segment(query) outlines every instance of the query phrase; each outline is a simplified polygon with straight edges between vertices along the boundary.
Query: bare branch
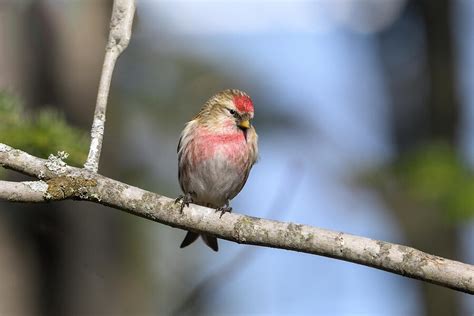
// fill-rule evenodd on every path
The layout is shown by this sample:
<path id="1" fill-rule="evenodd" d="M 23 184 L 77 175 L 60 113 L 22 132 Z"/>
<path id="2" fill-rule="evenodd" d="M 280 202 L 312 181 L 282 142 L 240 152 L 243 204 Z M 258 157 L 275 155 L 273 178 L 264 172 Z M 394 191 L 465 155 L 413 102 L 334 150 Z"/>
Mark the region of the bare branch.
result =
<path id="1" fill-rule="evenodd" d="M 91 143 L 87 160 L 83 168 L 97 173 L 102 147 L 106 116 L 106 110 L 109 92 L 113 71 L 117 60 L 121 53 L 125 50 L 128 45 L 130 40 L 133 21 L 135 10 L 135 0 L 115 0 L 114 2 L 110 25 L 110 29 L 99 87 L 91 133 Z"/>
<path id="2" fill-rule="evenodd" d="M 94 172 L 65 165 L 50 163 L 55 159 L 40 159 L 0 143 L 0 164 L 5 167 L 46 179 L 47 188 L 43 198 L 49 200 L 79 199 L 103 204 L 151 220 L 174 227 L 203 233 L 239 243 L 284 249 L 329 257 L 352 262 L 368 266 L 447 287 L 474 295 L 474 266 L 428 254 L 410 247 L 305 225 L 269 220 L 236 214 L 226 214 L 221 218 L 213 209 L 192 205 L 181 214 L 173 199 L 140 189 L 100 175 Z M 20 193 L 15 201 L 22 201 Z M 2 198 L 7 194 L 1 193 Z"/>
<path id="3" fill-rule="evenodd" d="M 48 186 L 44 181 L 13 182 L 0 180 L 0 199 L 9 201 L 14 202 L 44 202 L 45 200 L 44 196 L 45 196 Z"/>

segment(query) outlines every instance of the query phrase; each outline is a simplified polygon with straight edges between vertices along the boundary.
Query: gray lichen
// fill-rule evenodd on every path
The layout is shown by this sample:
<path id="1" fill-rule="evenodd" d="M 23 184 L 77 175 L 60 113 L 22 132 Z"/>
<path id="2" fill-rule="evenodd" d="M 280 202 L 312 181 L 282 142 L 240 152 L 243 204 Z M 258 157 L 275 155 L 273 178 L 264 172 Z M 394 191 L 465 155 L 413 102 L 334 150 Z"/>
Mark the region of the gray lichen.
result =
<path id="1" fill-rule="evenodd" d="M 376 260 L 380 262 L 383 266 L 391 266 L 393 261 L 390 256 L 390 251 L 392 247 L 392 245 L 386 242 L 380 241 L 376 242 L 379 247 L 378 255 L 377 256 Z"/>
<path id="2" fill-rule="evenodd" d="M 48 160 L 45 164 L 47 168 L 51 171 L 59 174 L 64 173 L 67 165 L 63 160 L 68 158 L 69 154 L 63 151 L 58 151 L 57 155 L 50 154 L 48 158 Z"/>
<path id="3" fill-rule="evenodd" d="M 425 274 L 424 267 L 429 264 L 430 258 L 424 254 L 421 253 L 415 249 L 404 246 L 398 246 L 399 250 L 403 253 L 403 259 L 401 264 L 402 272 L 405 273 L 409 270 L 412 274 L 416 274 L 418 276 L 424 277 Z"/>
<path id="4" fill-rule="evenodd" d="M 38 176 L 37 175 L 38 179 L 44 179 L 46 175 L 45 176 L 44 170 L 40 170 Z"/>
<path id="5" fill-rule="evenodd" d="M 0 143 L 0 152 L 8 152 L 12 150 L 13 149 L 9 146 L 2 143 Z"/>
<path id="6" fill-rule="evenodd" d="M 299 224 L 289 223 L 285 230 L 280 230 L 278 233 L 278 237 L 283 241 L 290 244 L 292 249 L 309 243 L 314 238 L 313 234 L 304 232 L 304 225 Z"/>
<path id="7" fill-rule="evenodd" d="M 154 208 L 153 206 L 155 202 L 155 195 L 151 193 L 148 192 L 143 194 L 141 199 L 140 204 L 141 205 L 144 207 L 145 211 L 147 214 L 151 214 Z"/>
<path id="8" fill-rule="evenodd" d="M 22 182 L 26 185 L 32 190 L 36 192 L 46 192 L 48 188 L 48 184 L 45 182 L 41 180 L 39 181 L 30 181 Z"/>
<path id="9" fill-rule="evenodd" d="M 233 230 L 233 235 L 237 240 L 239 242 L 245 242 L 246 240 L 245 236 L 249 236 L 253 234 L 255 230 L 255 220 L 254 218 L 245 216 L 245 217 L 240 218 L 235 224 Z"/>

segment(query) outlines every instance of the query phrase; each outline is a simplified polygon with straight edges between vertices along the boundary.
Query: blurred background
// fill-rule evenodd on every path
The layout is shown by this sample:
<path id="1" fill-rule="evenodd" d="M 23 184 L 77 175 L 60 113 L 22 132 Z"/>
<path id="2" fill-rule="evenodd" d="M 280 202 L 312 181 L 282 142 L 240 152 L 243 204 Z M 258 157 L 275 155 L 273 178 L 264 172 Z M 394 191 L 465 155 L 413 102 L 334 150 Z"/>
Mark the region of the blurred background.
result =
<path id="1" fill-rule="evenodd" d="M 211 95 L 224 88 L 239 88 L 252 95 L 256 110 L 255 125 L 260 136 L 260 158 L 242 192 L 233 201 L 234 210 L 250 215 L 307 224 L 407 245 L 437 255 L 474 264 L 474 51 L 474 0 L 427 0 L 249 1 L 164 1 L 140 0 L 138 4 L 132 40 L 117 65 L 113 79 L 100 172 L 105 175 L 171 197 L 178 196 L 176 147 L 181 129 Z M 39 205 L 0 203 L 0 315 L 466 315 L 474 315 L 474 300 L 472 296 L 362 266 L 326 258 L 221 241 L 220 253 L 213 253 L 200 241 L 185 249 L 178 249 L 185 232 L 91 203 L 69 201 Z M 80 166 L 85 160 L 112 4 L 112 0 L 0 0 L 0 141 L 43 157 L 62 149 L 70 153 L 69 163 Z M 0 177 L 19 181 L 26 177 L 2 170 Z"/>

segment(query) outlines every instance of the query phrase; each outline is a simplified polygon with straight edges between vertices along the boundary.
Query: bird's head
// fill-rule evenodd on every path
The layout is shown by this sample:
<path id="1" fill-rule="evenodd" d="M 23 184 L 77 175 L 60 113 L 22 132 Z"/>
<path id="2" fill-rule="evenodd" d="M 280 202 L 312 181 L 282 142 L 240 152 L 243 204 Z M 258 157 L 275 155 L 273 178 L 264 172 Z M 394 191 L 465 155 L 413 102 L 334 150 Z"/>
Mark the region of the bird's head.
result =
<path id="1" fill-rule="evenodd" d="M 254 107 L 251 98 L 246 93 L 236 89 L 227 89 L 216 94 L 207 101 L 200 114 L 210 125 L 217 125 L 220 129 L 237 128 L 245 131 L 251 127 L 251 121 L 254 115 Z"/>

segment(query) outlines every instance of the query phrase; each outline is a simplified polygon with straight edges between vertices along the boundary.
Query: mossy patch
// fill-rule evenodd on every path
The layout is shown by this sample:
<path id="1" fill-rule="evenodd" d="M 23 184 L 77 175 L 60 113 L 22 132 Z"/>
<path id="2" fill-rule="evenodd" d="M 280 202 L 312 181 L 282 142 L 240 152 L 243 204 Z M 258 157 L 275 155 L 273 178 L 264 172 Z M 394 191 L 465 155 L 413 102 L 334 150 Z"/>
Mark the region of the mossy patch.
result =
<path id="1" fill-rule="evenodd" d="M 92 179 L 88 179 L 77 177 L 61 176 L 63 177 L 59 177 L 53 178 L 47 181 L 48 187 L 45 197 L 49 200 L 61 200 L 66 199 L 72 197 L 78 197 L 83 195 L 87 192 L 87 188 L 91 187 L 95 187 L 97 184 L 96 180 Z"/>

